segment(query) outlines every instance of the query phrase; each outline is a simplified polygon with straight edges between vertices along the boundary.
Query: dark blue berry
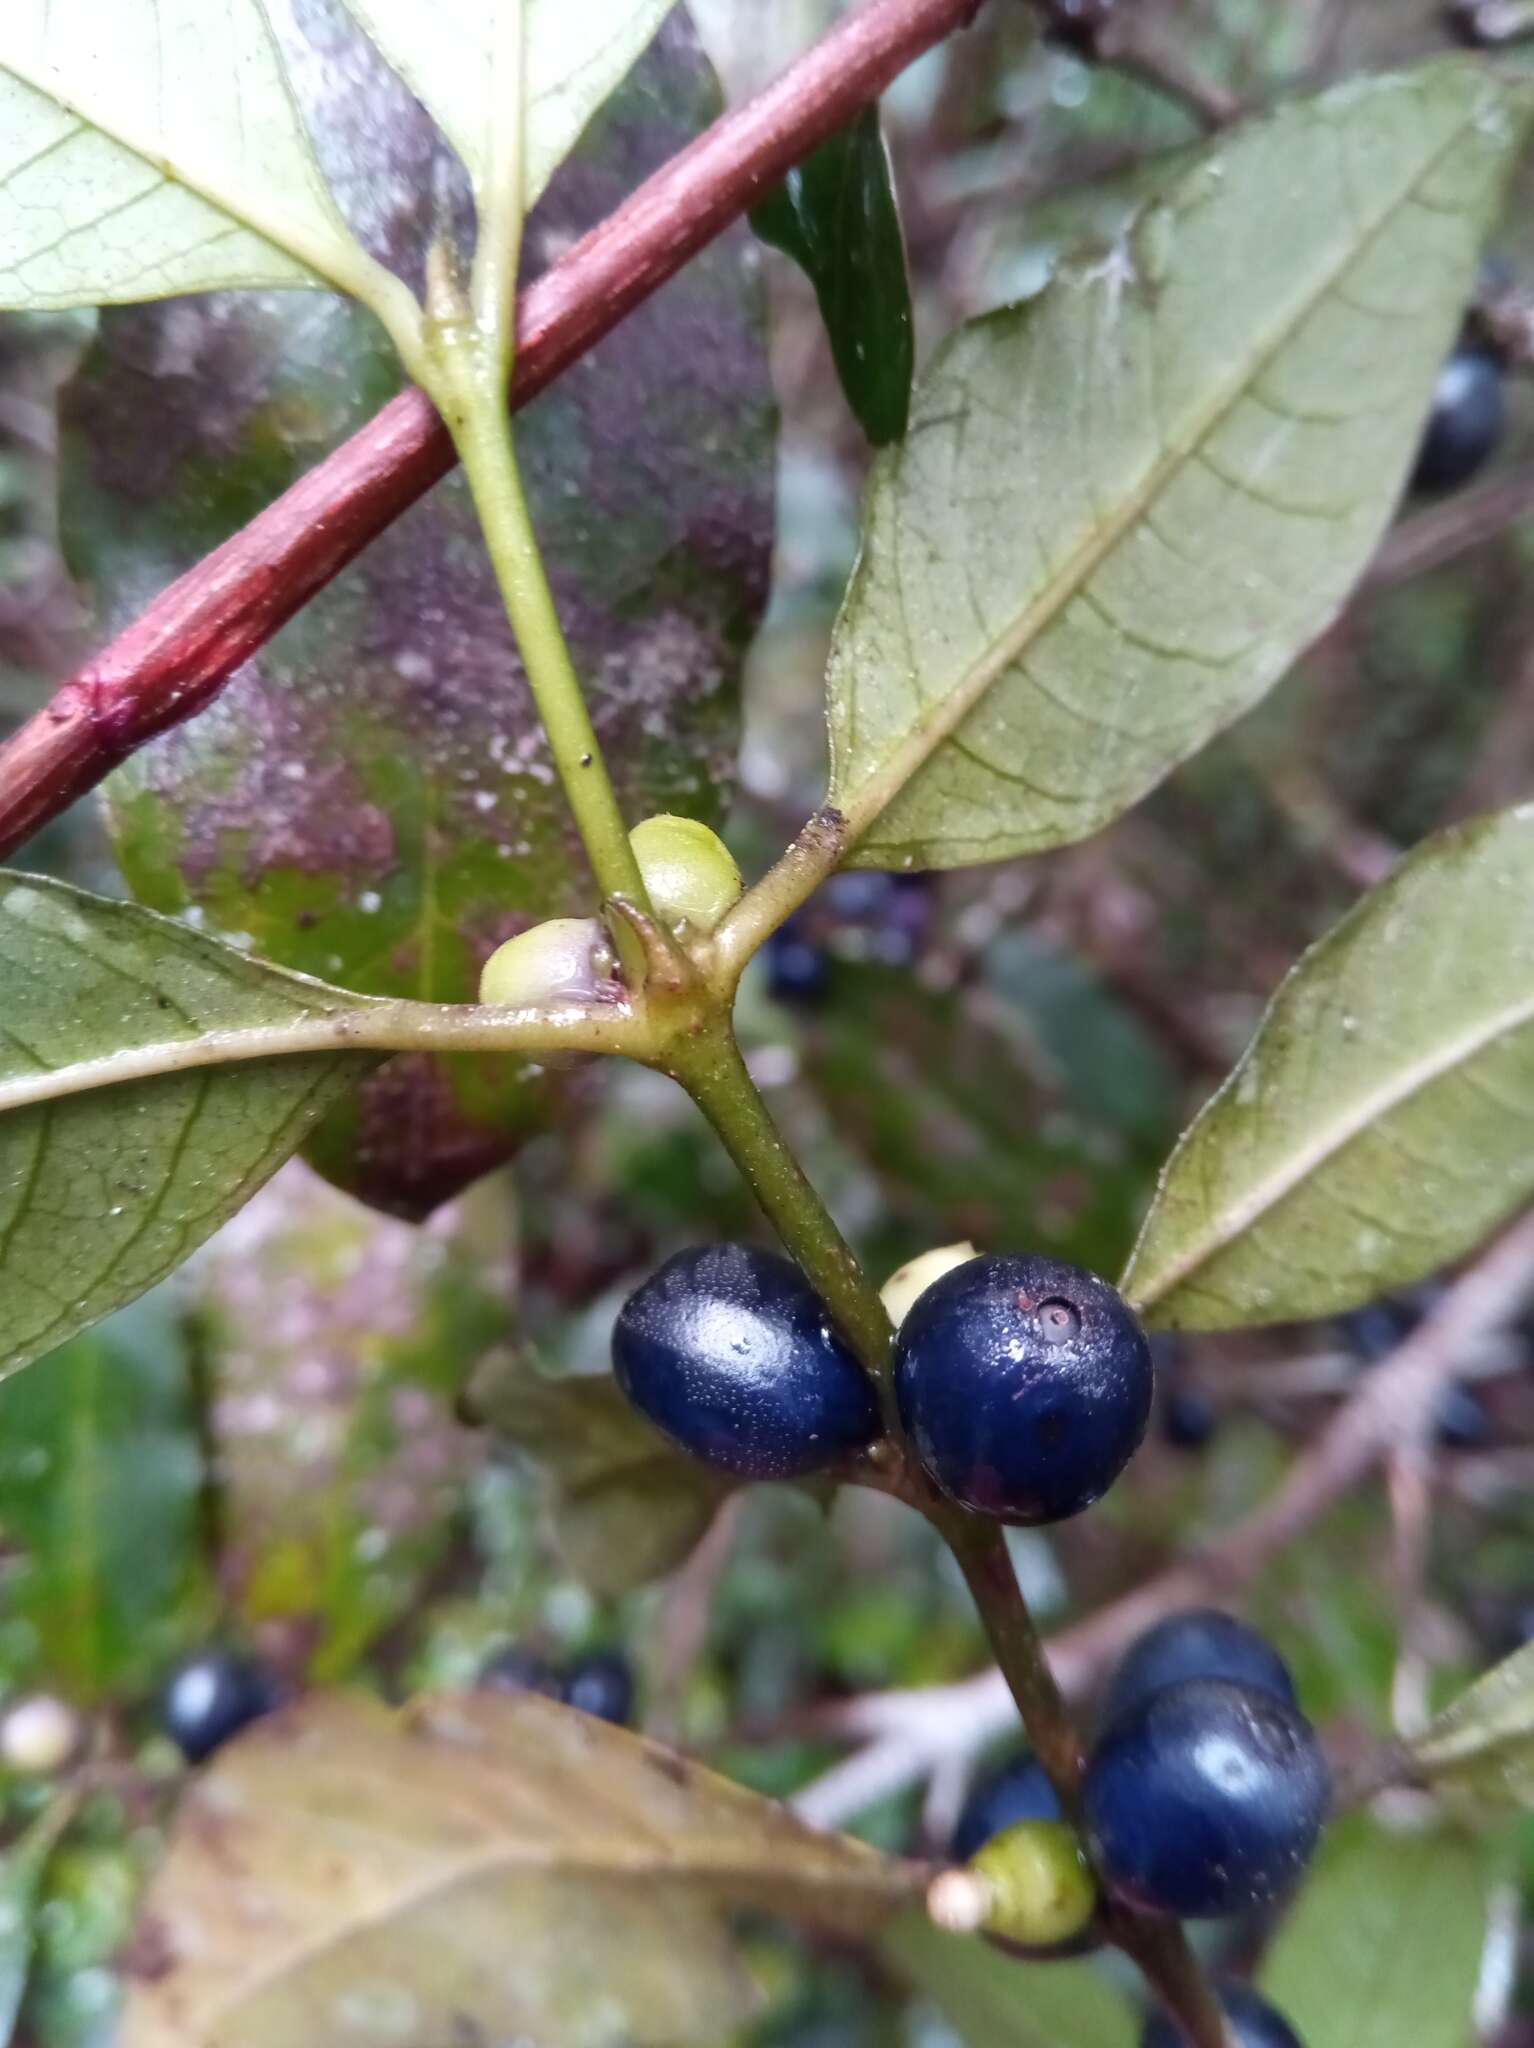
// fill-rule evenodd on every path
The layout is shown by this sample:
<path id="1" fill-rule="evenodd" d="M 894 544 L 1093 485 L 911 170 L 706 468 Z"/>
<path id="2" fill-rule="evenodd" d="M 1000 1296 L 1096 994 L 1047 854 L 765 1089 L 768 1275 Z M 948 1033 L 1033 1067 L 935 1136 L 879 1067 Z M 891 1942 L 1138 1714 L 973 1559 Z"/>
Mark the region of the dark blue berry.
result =
<path id="1" fill-rule="evenodd" d="M 776 1000 L 787 1005 L 812 1005 L 826 994 L 830 977 L 828 961 L 822 947 L 786 926 L 773 934 L 767 949 L 769 994 Z"/>
<path id="2" fill-rule="evenodd" d="M 1437 1442 L 1443 1449 L 1464 1451 L 1484 1450 L 1492 1444 L 1495 1432 L 1491 1415 L 1478 1395 L 1463 1383 L 1454 1382 L 1439 1397 L 1434 1413 L 1434 1429 Z"/>
<path id="3" fill-rule="evenodd" d="M 1432 494 L 1452 490 L 1467 482 L 1491 456 L 1502 433 L 1505 414 L 1503 363 L 1498 353 L 1482 344 L 1466 343 L 1455 349 L 1441 369 L 1435 387 L 1432 407 L 1411 480 L 1411 488 L 1418 493 Z"/>
<path id="4" fill-rule="evenodd" d="M 1105 1726 L 1167 1686 L 1197 1679 L 1218 1679 L 1267 1691 L 1291 1709 L 1298 1704 L 1292 1677 L 1280 1654 L 1258 1633 L 1224 1611 L 1206 1608 L 1176 1612 L 1140 1636 L 1125 1656 L 1106 1695 L 1102 1714 Z"/>
<path id="5" fill-rule="evenodd" d="M 1329 1800 L 1329 1775 L 1313 1730 L 1300 1714 L 1269 1692 L 1220 1680 L 1195 1680 L 1163 1688 L 1112 1722 L 1089 1762 L 1083 1789 L 1083 1813 L 1100 1871 L 1115 1891 L 1143 1910 L 1195 1919 L 1228 1915 L 1273 1898 L 1298 1879 L 1316 1843 Z"/>
<path id="6" fill-rule="evenodd" d="M 971 1788 L 955 1826 L 949 1850 L 955 1861 L 967 1861 L 1003 1829 L 1028 1821 L 1058 1821 L 1062 1817 L 1057 1796 L 1043 1768 L 1029 1755 L 1013 1758 L 978 1779 Z"/>
<path id="7" fill-rule="evenodd" d="M 478 1684 L 483 1689 L 505 1692 L 530 1692 L 550 1697 L 559 1697 L 562 1690 L 560 1679 L 550 1664 L 537 1653 L 518 1645 L 509 1645 L 493 1653 L 481 1668 Z"/>
<path id="8" fill-rule="evenodd" d="M 1168 1394 L 1161 1410 L 1161 1431 L 1166 1442 L 1176 1449 L 1195 1450 L 1205 1447 L 1212 1439 L 1218 1427 L 1219 1410 L 1206 1394 L 1183 1390 Z"/>
<path id="9" fill-rule="evenodd" d="M 598 1651 L 574 1661 L 567 1670 L 560 1692 L 565 1703 L 595 1717 L 625 1727 L 632 1718 L 635 1690 L 632 1669 L 627 1659 L 617 1651 Z"/>
<path id="10" fill-rule="evenodd" d="M 895 1387 L 903 1423 L 924 1466 L 944 1492 L 977 1511 L 1014 1523 L 1044 1524 L 1076 1513 L 1101 1496 L 1117 1477 L 1145 1433 L 1154 1379 L 1150 1350 L 1138 1321 L 1114 1289 L 1096 1277 L 1061 1261 L 1034 1255 L 976 1257 L 942 1276 L 919 1297 L 903 1322 L 895 1344 Z"/>
<path id="11" fill-rule="evenodd" d="M 1219 2001 L 1227 2020 L 1235 2048 L 1303 2048 L 1298 2036 L 1280 2013 L 1250 1985 L 1228 1979 L 1216 1985 Z M 1165 2014 L 1158 2011 L 1148 2017 L 1140 2039 L 1140 2048 L 1185 2048 L 1182 2032 Z"/>
<path id="12" fill-rule="evenodd" d="M 188 1660 L 173 1673 L 161 1695 L 160 1714 L 163 1730 L 191 1764 L 202 1762 L 245 1727 L 274 1710 L 281 1701 L 281 1689 L 274 1675 L 255 1660 L 230 1651 L 210 1650 Z"/>
<path id="13" fill-rule="evenodd" d="M 782 1257 L 734 1244 L 689 1249 L 673 1257 L 628 1298 L 612 1336 L 615 1373 L 630 1401 L 665 1435 L 708 1465 L 749 1479 L 784 1479 L 820 1470 L 866 1446 L 881 1433 L 873 1384 L 831 1328 L 826 1311 L 796 1268 Z"/>
<path id="14" fill-rule="evenodd" d="M 1337 1328 L 1343 1339 L 1365 1365 L 1378 1364 L 1399 1346 L 1421 1320 L 1422 1307 L 1408 1297 L 1387 1297 L 1338 1317 Z"/>

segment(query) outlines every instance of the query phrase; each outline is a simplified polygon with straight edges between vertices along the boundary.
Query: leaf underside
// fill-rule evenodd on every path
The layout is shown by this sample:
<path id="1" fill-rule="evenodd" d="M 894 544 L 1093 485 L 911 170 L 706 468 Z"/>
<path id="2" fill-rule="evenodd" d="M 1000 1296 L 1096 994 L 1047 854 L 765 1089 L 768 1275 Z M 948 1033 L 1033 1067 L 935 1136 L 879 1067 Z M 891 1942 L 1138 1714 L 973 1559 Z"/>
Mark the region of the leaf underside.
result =
<path id="1" fill-rule="evenodd" d="M 183 1260 L 275 1170 L 369 1056 L 348 1053 L 292 1056 L 157 1075 L 108 1086 L 88 1085 L 102 1059 L 139 1048 L 173 1047 L 213 1031 L 277 1027 L 357 1006 L 357 998 L 276 970 L 138 907 L 98 899 L 54 881 L 0 873 L 0 1372 L 14 1369 L 141 1293 Z M 49 1099 L 6 1108 L 4 1086 L 53 1075 Z"/>
<path id="2" fill-rule="evenodd" d="M 1440 1794 L 1474 1818 L 1496 1817 L 1513 1808 L 1534 1806 L 1534 1645 L 1528 1645 L 1487 1672 L 1446 1708 L 1410 1746 L 1415 1766 Z"/>
<path id="3" fill-rule="evenodd" d="M 1163 1325 L 1205 1329 L 1322 1315 L 1418 1280 L 1472 1248 L 1534 1195 L 1534 806 L 1526 806 L 1450 829 L 1423 843 L 1295 967 L 1276 995 L 1246 1055 L 1173 1152 L 1122 1285 L 1129 1299 Z"/>
<path id="4" fill-rule="evenodd" d="M 276 41 L 260 0 L 225 0 L 215 9 L 198 0 L 7 0 L 0 18 L 0 306 L 32 310 L 148 299 L 222 286 L 311 285 L 351 268 L 358 255 L 318 169 L 290 94 Z"/>
<path id="5" fill-rule="evenodd" d="M 1101 260 L 1065 269 L 1039 298 L 961 329 L 920 384 L 906 441 L 876 466 L 867 502 L 863 553 L 835 632 L 828 673 L 833 802 L 849 819 L 860 865 L 950 867 L 1071 843 L 1099 829 L 1254 703 L 1330 620 L 1370 555 L 1397 500 L 1439 365 L 1462 315 L 1485 229 L 1528 115 L 1528 99 L 1470 60 L 1451 59 L 1402 75 L 1351 82 L 1214 140 L 1178 167 Z"/>
<path id="6" fill-rule="evenodd" d="M 871 1930 L 919 1893 L 924 1873 L 843 1838 L 813 1833 L 777 1806 L 606 1724 L 531 1695 L 482 1694 L 418 1702 L 402 1716 L 362 1697 L 314 1695 L 229 1748 L 182 1800 L 168 1858 L 152 1888 L 140 1944 L 157 1969 L 130 1989 L 121 2048 L 331 2048 L 340 2036 L 359 2048 L 420 2041 L 666 2042 L 669 2048 L 712 2048 L 749 2014 L 755 1997 L 720 1911 L 745 1904 L 853 1935 Z"/>

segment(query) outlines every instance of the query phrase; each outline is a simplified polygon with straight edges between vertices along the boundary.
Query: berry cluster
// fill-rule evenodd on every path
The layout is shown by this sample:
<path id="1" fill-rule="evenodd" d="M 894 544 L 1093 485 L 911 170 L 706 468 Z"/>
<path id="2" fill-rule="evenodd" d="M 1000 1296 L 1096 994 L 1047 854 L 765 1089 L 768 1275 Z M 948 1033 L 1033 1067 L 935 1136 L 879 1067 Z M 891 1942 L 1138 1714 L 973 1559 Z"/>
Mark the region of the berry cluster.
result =
<path id="1" fill-rule="evenodd" d="M 1327 1768 L 1284 1663 L 1268 1643 L 1228 1616 L 1212 1611 L 1176 1615 L 1137 1643 L 1112 1682 L 1083 1786 L 1082 1819 L 1096 1877 L 1126 1908 L 1195 1919 L 1228 1915 L 1272 1899 L 1295 1882 L 1316 1844 L 1330 1796 Z M 963 1245 L 933 1254 L 896 1277 L 884 1297 L 898 1323 L 893 1350 L 894 1403 L 911 1452 L 937 1490 L 972 1511 L 1012 1524 L 1047 1524 L 1078 1513 L 1111 1487 L 1141 1440 L 1152 1406 L 1155 1372 L 1151 1346 L 1130 1307 L 1101 1278 L 1038 1255 L 979 1256 Z M 612 1347 L 617 1378 L 635 1405 L 673 1441 L 716 1468 L 747 1478 L 790 1478 L 828 1468 L 866 1449 L 882 1429 L 874 1388 L 796 1268 L 773 1255 L 730 1244 L 680 1253 L 633 1293 L 618 1317 Z M 1092 1942 L 1095 1888 L 1044 1772 L 1024 1758 L 981 1785 L 963 1811 L 951 1846 L 995 1908 L 987 1924 L 1007 1940 L 1058 1953 Z M 1247 1989 L 1223 1991 L 1234 2032 L 1252 2048 L 1294 2044 L 1286 2024 Z"/>
<path id="2" fill-rule="evenodd" d="M 594 1651 L 571 1661 L 561 1669 L 535 1652 L 520 1646 L 509 1646 L 494 1653 L 481 1668 L 479 1686 L 492 1691 L 533 1692 L 554 1699 L 613 1725 L 626 1726 L 632 1721 L 635 1699 L 634 1675 L 628 1660 L 617 1650 Z"/>

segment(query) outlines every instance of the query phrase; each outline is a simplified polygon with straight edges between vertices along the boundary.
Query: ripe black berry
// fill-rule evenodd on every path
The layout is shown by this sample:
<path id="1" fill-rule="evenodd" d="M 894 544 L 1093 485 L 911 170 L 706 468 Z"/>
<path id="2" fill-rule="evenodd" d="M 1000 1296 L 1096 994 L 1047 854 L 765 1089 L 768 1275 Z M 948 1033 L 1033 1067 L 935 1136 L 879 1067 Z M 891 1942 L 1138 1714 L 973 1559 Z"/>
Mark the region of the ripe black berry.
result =
<path id="1" fill-rule="evenodd" d="M 277 1708 L 282 1692 L 273 1674 L 255 1660 L 229 1651 L 209 1650 L 181 1665 L 168 1682 L 161 1697 L 160 1716 L 164 1733 L 179 1747 L 189 1763 L 199 1764 L 249 1724 Z"/>
<path id="2" fill-rule="evenodd" d="M 1488 1449 L 1496 1436 L 1491 1415 L 1478 1395 L 1463 1383 L 1454 1381 L 1440 1396 L 1434 1409 L 1434 1430 L 1437 1443 L 1447 1450 L 1474 1451 Z"/>
<path id="3" fill-rule="evenodd" d="M 1468 481 L 1491 456 L 1501 435 L 1505 413 L 1502 358 L 1485 344 L 1463 343 L 1447 358 L 1435 386 L 1433 403 L 1410 484 L 1417 493 L 1430 494 L 1453 490 Z"/>
<path id="4" fill-rule="evenodd" d="M 612 1340 L 616 1377 L 630 1400 L 660 1431 L 708 1465 L 751 1479 L 783 1479 L 817 1471 L 866 1446 L 881 1433 L 873 1385 L 832 1329 L 823 1306 L 793 1265 L 776 1255 L 736 1245 L 693 1248 L 673 1257 L 631 1295 L 618 1317 Z"/>
<path id="5" fill-rule="evenodd" d="M 1271 1693 L 1221 1680 L 1194 1680 L 1158 1690 L 1112 1723 L 1090 1760 L 1083 1789 L 1083 1812 L 1100 1870 L 1116 1892 L 1144 1910 L 1192 1918 L 1223 1916 L 1272 1898 L 1299 1877 L 1319 1835 L 1330 1793 L 1327 1769 L 1313 1731 L 1303 1717 Z"/>
<path id="6" fill-rule="evenodd" d="M 1249 1985 L 1228 1979 L 1216 1985 L 1219 2002 L 1227 2020 L 1235 2048 L 1303 2048 L 1298 2036 L 1280 2013 Z M 1149 2015 L 1141 2036 L 1140 2048 L 1184 2048 L 1182 2031 L 1165 2014 L 1158 2012 Z"/>
<path id="7" fill-rule="evenodd" d="M 1005 1829 L 1027 1821 L 1058 1821 L 1062 1817 L 1057 1796 L 1043 1768 L 1029 1755 L 1013 1758 L 976 1781 L 967 1796 L 951 1837 L 950 1852 L 955 1861 L 968 1862 L 987 1842 Z"/>
<path id="8" fill-rule="evenodd" d="M 1257 1633 L 1232 1616 L 1215 1609 L 1191 1609 L 1171 1615 L 1138 1638 L 1120 1665 L 1104 1701 L 1103 1720 L 1105 1727 L 1164 1687 L 1196 1679 L 1219 1679 L 1269 1692 L 1291 1709 L 1298 1704 L 1290 1671 L 1276 1650 Z"/>
<path id="9" fill-rule="evenodd" d="M 1150 1352 L 1138 1321 L 1113 1288 L 1091 1274 L 1046 1256 L 1016 1255 L 972 1259 L 940 1278 L 919 1297 L 904 1320 L 895 1343 L 895 1387 L 902 1419 L 923 1464 L 945 1493 L 974 1509 L 1009 1522 L 1037 1525 L 1075 1514 L 1102 1495 L 1122 1470 L 1145 1432 L 1154 1378 Z"/>
<path id="10" fill-rule="evenodd" d="M 1171 1392 L 1166 1398 L 1161 1410 L 1161 1429 L 1164 1440 L 1173 1448 L 1187 1450 L 1202 1449 L 1212 1440 L 1218 1426 L 1219 1410 L 1206 1394 L 1185 1390 Z"/>
<path id="11" fill-rule="evenodd" d="M 620 1726 L 627 1726 L 632 1716 L 634 1701 L 634 1678 L 628 1660 L 618 1651 L 593 1652 L 574 1661 L 566 1672 L 560 1693 L 565 1703 L 595 1717 Z"/>
<path id="12" fill-rule="evenodd" d="M 478 1683 L 482 1689 L 501 1692 L 530 1692 L 550 1697 L 560 1697 L 562 1690 L 560 1678 L 551 1665 L 540 1655 L 519 1645 L 508 1645 L 493 1653 L 481 1668 Z"/>
<path id="13" fill-rule="evenodd" d="M 804 935 L 791 920 L 772 935 L 767 950 L 769 992 L 774 999 L 786 1005 L 813 1005 L 826 994 L 830 978 L 829 964 L 823 948 Z"/>

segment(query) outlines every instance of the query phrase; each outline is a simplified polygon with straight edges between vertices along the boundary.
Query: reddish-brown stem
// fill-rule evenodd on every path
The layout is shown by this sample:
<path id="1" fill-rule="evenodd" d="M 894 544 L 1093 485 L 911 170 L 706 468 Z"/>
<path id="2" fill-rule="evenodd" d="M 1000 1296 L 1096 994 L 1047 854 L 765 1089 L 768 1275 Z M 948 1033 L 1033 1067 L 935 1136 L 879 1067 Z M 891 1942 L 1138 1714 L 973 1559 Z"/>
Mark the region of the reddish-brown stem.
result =
<path id="1" fill-rule="evenodd" d="M 428 399 L 409 389 L 258 517 L 161 594 L 145 613 L 62 687 L 49 704 L 0 747 L 0 857 L 5 856 L 149 739 L 202 710 L 240 666 L 374 538 L 453 466 L 453 448 Z M 514 408 L 536 396 L 925 49 L 974 16 L 980 0 L 869 0 L 749 103 L 723 116 L 526 290 L 519 300 Z"/>

